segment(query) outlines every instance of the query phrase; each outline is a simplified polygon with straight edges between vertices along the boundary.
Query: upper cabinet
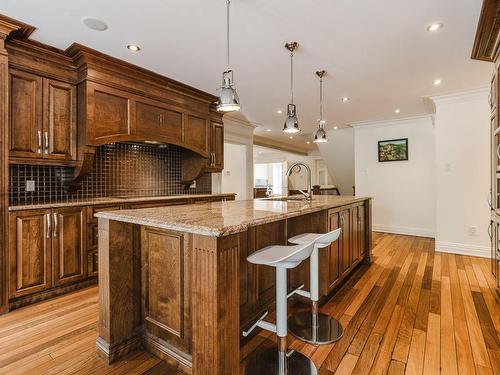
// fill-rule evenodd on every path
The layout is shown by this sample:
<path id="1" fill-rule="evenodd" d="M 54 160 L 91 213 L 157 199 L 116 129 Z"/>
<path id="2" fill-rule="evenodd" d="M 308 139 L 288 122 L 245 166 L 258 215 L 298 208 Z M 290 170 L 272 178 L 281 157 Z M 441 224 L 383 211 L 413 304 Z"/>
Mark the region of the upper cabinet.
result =
<path id="1" fill-rule="evenodd" d="M 209 168 L 210 171 L 219 172 L 223 170 L 224 166 L 224 125 L 221 123 L 212 122 L 211 125 L 210 145 Z"/>
<path id="2" fill-rule="evenodd" d="M 12 161 L 22 161 L 29 162 L 30 158 L 49 163 L 55 160 L 61 160 L 72 161 L 76 160 L 76 89 L 73 85 L 11 68 L 9 72 L 10 78 L 9 90 L 10 94 L 10 136 L 9 155 Z"/>

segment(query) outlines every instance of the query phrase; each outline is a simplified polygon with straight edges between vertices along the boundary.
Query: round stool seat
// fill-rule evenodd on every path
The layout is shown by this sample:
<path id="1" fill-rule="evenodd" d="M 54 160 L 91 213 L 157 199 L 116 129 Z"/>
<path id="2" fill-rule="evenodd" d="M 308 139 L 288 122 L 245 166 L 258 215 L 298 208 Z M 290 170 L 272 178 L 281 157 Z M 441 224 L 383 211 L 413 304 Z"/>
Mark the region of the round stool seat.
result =
<path id="1" fill-rule="evenodd" d="M 271 245 L 257 251 L 247 257 L 247 261 L 254 264 L 265 265 L 282 268 L 293 268 L 295 267 L 310 256 L 314 248 L 314 241 L 309 241 L 293 246 Z"/>
<path id="2" fill-rule="evenodd" d="M 295 244 L 302 244 L 311 242 L 315 242 L 315 244 L 318 248 L 322 248 L 328 246 L 333 242 L 337 240 L 341 233 L 341 229 L 337 229 L 333 231 L 328 233 L 306 233 L 295 236 L 289 239 L 288 242 Z"/>

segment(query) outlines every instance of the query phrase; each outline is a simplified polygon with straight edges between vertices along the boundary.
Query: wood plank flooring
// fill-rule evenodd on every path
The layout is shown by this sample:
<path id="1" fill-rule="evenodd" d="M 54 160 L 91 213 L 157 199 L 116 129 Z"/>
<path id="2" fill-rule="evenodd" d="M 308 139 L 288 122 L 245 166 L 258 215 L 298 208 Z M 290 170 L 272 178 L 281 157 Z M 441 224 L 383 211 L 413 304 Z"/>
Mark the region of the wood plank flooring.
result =
<path id="1" fill-rule="evenodd" d="M 374 263 L 369 267 L 363 265 L 321 310 L 339 319 L 345 328 L 344 337 L 337 343 L 323 346 L 312 346 L 290 337 L 289 346 L 309 356 L 320 369 L 320 375 L 347 374 L 500 374 L 500 301 L 496 293 L 488 259 L 462 256 L 434 252 L 434 243 L 432 239 L 386 234 L 374 234 Z M 97 288 L 93 287 L 45 302 L 17 310 L 0 317 L 0 374 L 169 374 L 176 375 L 182 373 L 147 353 L 138 351 L 111 366 L 106 366 L 95 354 L 95 339 L 97 335 L 98 303 Z M 242 347 L 242 373 L 249 353 L 258 346 L 273 344 L 273 335 L 261 332 Z"/>

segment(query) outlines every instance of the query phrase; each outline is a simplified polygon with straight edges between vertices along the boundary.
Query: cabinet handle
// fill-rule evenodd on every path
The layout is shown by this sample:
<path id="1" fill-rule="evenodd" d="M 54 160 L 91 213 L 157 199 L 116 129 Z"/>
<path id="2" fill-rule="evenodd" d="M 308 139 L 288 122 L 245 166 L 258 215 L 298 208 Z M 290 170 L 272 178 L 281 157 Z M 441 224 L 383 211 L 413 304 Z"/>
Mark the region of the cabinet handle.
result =
<path id="1" fill-rule="evenodd" d="M 42 146 L 42 133 L 40 130 L 37 132 L 38 136 L 38 146 L 37 153 L 40 154 L 41 154 L 42 150 L 41 152 Z"/>
<path id="2" fill-rule="evenodd" d="M 492 238 L 492 229 L 493 221 L 490 220 L 490 223 L 488 229 L 488 234 L 491 240 Z"/>
<path id="3" fill-rule="evenodd" d="M 51 237 L 51 218 L 50 213 L 47 213 L 46 216 L 47 228 L 47 232 L 46 237 L 49 238 Z"/>
<path id="4" fill-rule="evenodd" d="M 160 113 L 159 118 L 160 125 L 163 125 L 163 115 L 161 114 Z"/>
<path id="5" fill-rule="evenodd" d="M 48 154 L 49 152 L 49 141 L 48 132 L 44 132 L 45 146 L 45 154 Z"/>
<path id="6" fill-rule="evenodd" d="M 57 214 L 55 213 L 53 214 L 54 224 L 54 228 L 53 237 L 57 237 L 58 233 L 58 221 Z"/>

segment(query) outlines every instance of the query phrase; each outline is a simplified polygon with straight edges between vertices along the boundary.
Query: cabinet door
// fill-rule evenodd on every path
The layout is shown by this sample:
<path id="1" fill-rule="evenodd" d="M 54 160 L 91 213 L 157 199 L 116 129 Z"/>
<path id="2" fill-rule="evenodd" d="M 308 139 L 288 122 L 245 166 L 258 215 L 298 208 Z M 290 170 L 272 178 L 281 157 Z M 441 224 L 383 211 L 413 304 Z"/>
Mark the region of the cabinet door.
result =
<path id="1" fill-rule="evenodd" d="M 183 113 L 175 111 L 137 101 L 136 104 L 136 134 L 143 137 L 143 140 L 163 138 L 167 141 L 173 141 L 177 143 L 182 142 L 182 135 Z"/>
<path id="2" fill-rule="evenodd" d="M 76 87 L 70 84 L 65 83 L 50 79 L 44 79 L 43 83 L 44 119 L 43 131 L 44 145 L 43 150 L 44 158 L 59 160 L 76 160 L 76 145 L 77 141 L 76 120 Z"/>
<path id="3" fill-rule="evenodd" d="M 52 233 L 53 239 L 53 284 L 56 286 L 82 279 L 86 276 L 86 255 L 84 249 L 84 209 L 80 207 L 71 207 L 53 211 L 53 229 Z"/>
<path id="4" fill-rule="evenodd" d="M 360 257 L 364 259 L 366 252 L 366 234 L 365 213 L 365 207 L 366 206 L 362 205 L 358 207 L 358 215 L 359 229 L 358 233 L 359 243 L 359 249 Z"/>
<path id="5" fill-rule="evenodd" d="M 354 206 L 350 211 L 352 219 L 351 226 L 352 224 L 351 233 L 351 260 L 350 265 L 355 263 L 359 260 L 360 256 L 360 225 L 359 216 L 360 206 Z"/>
<path id="6" fill-rule="evenodd" d="M 188 115 L 187 120 L 184 125 L 183 142 L 189 147 L 194 150 L 198 152 L 205 157 L 209 157 L 209 146 L 208 142 L 209 138 L 209 123 L 208 119 L 192 115 Z"/>
<path id="7" fill-rule="evenodd" d="M 51 245 L 50 210 L 32 210 L 12 213 L 10 215 L 9 252 L 10 298 L 18 297 L 32 293 L 42 291 L 51 287 Z"/>
<path id="8" fill-rule="evenodd" d="M 87 89 L 87 98 L 88 128 L 90 141 L 100 144 L 114 141 L 120 137 L 130 135 L 131 131 L 130 110 L 130 101 L 129 94 L 106 86 L 93 84 L 89 83 Z"/>
<path id="9" fill-rule="evenodd" d="M 222 170 L 224 167 L 224 128 L 223 124 L 216 123 L 212 123 L 211 141 L 212 149 L 212 167 L 218 170 Z"/>
<path id="10" fill-rule="evenodd" d="M 341 242 L 340 265 L 340 272 L 341 276 L 350 269 L 352 263 L 351 252 L 351 213 L 350 209 L 344 209 L 340 211 L 340 227 L 342 228 L 342 232 L 339 241 Z"/>
<path id="11" fill-rule="evenodd" d="M 10 137 L 9 148 L 11 157 L 38 158 L 42 156 L 42 78 L 33 74 L 28 73 L 11 69 L 9 87 L 10 97 L 9 101 L 10 105 L 9 112 L 9 133 Z"/>
<path id="12" fill-rule="evenodd" d="M 340 264 L 341 242 L 341 238 L 331 244 L 329 250 L 329 273 L 329 289 L 331 289 L 340 277 Z M 339 228 L 340 224 L 340 212 L 329 212 L 329 231 L 331 231 Z"/>

